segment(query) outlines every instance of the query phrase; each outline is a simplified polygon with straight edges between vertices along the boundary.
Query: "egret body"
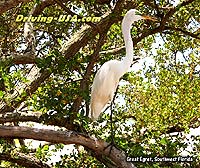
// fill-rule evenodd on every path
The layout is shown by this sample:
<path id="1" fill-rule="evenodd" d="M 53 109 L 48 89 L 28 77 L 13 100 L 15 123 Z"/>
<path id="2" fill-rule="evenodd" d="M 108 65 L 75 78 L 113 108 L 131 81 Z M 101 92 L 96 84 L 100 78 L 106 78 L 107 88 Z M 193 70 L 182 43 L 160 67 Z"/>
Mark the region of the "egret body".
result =
<path id="1" fill-rule="evenodd" d="M 124 39 L 125 43 L 126 55 L 121 61 L 117 60 L 111 60 L 103 64 L 97 73 L 94 79 L 91 92 L 90 112 L 90 116 L 92 120 L 97 120 L 101 112 L 109 101 L 112 101 L 113 97 L 119 82 L 120 78 L 127 72 L 131 65 L 133 58 L 133 43 L 130 32 L 131 28 L 133 22 L 143 19 L 156 20 L 148 16 L 141 16 L 137 10 L 133 9 L 132 9 L 127 12 L 122 21 L 122 32 Z"/>

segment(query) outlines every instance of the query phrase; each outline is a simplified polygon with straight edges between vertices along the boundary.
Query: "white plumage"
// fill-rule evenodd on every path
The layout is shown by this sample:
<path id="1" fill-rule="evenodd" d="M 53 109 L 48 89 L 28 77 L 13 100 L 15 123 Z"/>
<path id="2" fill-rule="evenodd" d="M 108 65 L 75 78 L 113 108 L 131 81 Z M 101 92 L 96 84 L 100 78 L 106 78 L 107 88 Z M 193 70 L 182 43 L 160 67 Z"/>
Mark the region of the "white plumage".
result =
<path id="1" fill-rule="evenodd" d="M 138 11 L 134 9 L 130 9 L 126 14 L 123 19 L 122 24 L 122 31 L 124 38 L 126 51 L 126 55 L 122 61 L 115 60 L 111 60 L 107 62 L 104 63 L 99 70 L 96 75 L 93 82 L 91 94 L 90 111 L 90 117 L 94 120 L 98 119 L 99 116 L 101 112 L 104 108 L 107 103 L 112 100 L 118 84 L 121 77 L 122 76 L 126 73 L 131 65 L 133 58 L 133 43 L 132 41 L 130 32 L 132 23 L 139 20 L 143 19 L 156 20 L 148 16 L 144 16 L 138 15 Z"/>

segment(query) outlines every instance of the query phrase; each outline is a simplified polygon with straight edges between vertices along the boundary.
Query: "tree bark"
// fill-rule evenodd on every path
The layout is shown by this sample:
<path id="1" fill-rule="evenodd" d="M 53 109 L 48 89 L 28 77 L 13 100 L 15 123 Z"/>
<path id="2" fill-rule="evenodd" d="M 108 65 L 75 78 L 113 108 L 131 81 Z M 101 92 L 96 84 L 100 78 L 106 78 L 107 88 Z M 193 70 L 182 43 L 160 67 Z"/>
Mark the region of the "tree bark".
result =
<path id="1" fill-rule="evenodd" d="M 109 146 L 108 148 L 108 143 L 102 140 L 96 140 L 86 135 L 81 134 L 73 131 L 57 131 L 46 129 L 40 129 L 27 127 L 11 126 L 0 126 L 0 137 L 21 138 L 38 140 L 51 142 L 54 143 L 73 144 L 78 144 L 86 147 L 96 154 L 97 156 L 102 155 L 110 159 L 116 166 L 116 168 L 135 168 L 135 167 L 131 162 L 127 162 L 125 153 L 123 151 L 119 150 L 113 146 L 113 147 Z"/>
<path id="2" fill-rule="evenodd" d="M 17 153 L 17 155 L 12 155 L 3 153 L 1 154 L 0 155 L 0 160 L 3 160 L 18 164 L 20 166 L 31 168 L 50 168 L 50 166 L 46 164 L 43 163 L 35 158 L 27 156 L 28 155 Z"/>

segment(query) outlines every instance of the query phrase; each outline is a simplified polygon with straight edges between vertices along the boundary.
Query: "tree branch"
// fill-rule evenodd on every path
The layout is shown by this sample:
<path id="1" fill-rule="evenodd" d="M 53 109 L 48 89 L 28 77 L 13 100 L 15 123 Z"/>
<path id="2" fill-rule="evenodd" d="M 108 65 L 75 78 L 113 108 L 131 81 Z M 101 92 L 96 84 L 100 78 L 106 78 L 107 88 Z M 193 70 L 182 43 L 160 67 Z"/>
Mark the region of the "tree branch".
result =
<path id="1" fill-rule="evenodd" d="M 110 147 L 106 148 L 108 145 L 108 143 L 103 141 L 104 140 L 96 140 L 91 138 L 91 137 L 72 131 L 57 131 L 46 129 L 39 129 L 26 127 L 10 126 L 0 126 L 0 137 L 22 138 L 29 139 L 52 142 L 53 143 L 74 144 L 76 144 L 81 145 L 86 147 L 92 151 L 97 155 L 103 155 L 108 158 L 113 162 L 116 164 L 116 168 L 132 168 L 136 167 L 130 162 L 126 162 L 126 156 L 124 152 L 114 147 Z"/>
<path id="2" fill-rule="evenodd" d="M 187 5 L 193 2 L 195 0 L 187 0 L 185 1 L 184 1 L 176 6 L 177 7 L 170 8 L 170 9 L 167 13 L 162 19 L 161 22 L 161 26 L 164 26 L 168 19 L 177 11 L 182 7 Z"/>
<path id="3" fill-rule="evenodd" d="M 1 117 L 0 118 L 0 124 L 6 123 L 9 122 L 31 122 L 29 121 L 34 122 L 38 122 L 38 123 L 42 122 L 42 121 L 39 116 L 33 116 L 35 115 L 27 116 L 26 116 L 18 114 L 12 114 L 7 116 Z"/>
<path id="4" fill-rule="evenodd" d="M 41 161 L 36 159 L 36 158 L 31 157 L 24 154 L 18 153 L 14 155 L 7 154 L 5 153 L 1 153 L 0 156 L 0 160 L 4 160 L 7 161 L 14 163 L 16 163 L 21 166 L 34 168 L 50 168 L 50 166 L 41 162 Z"/>
<path id="5" fill-rule="evenodd" d="M 69 122 L 70 121 L 65 119 L 67 118 L 61 118 L 55 114 L 54 115 L 50 115 L 46 114 L 47 113 L 40 115 L 42 114 L 36 115 L 23 115 L 20 113 L 9 113 L 11 114 L 7 114 L 4 116 L 0 115 L 0 124 L 15 122 L 31 122 L 42 123 L 48 125 L 63 127 L 64 127 L 69 130 L 79 130 L 79 128 L 80 126 L 72 124 L 73 123 Z"/>
<path id="6" fill-rule="evenodd" d="M 62 1 L 58 0 L 55 0 L 58 5 L 65 11 L 72 16 L 76 15 L 78 19 L 82 19 L 83 17 L 79 15 L 78 15 L 70 10 L 70 9 L 65 6 Z M 96 27 L 96 25 L 94 23 L 90 22 L 86 22 L 86 24 L 90 25 L 92 27 Z"/>
<path id="7" fill-rule="evenodd" d="M 197 39 L 200 39 L 199 35 L 200 33 L 196 34 L 190 32 L 182 29 L 181 28 L 173 27 L 165 26 L 165 29 L 168 30 L 178 31 L 183 33 L 184 34 L 188 36 L 190 36 Z"/>
<path id="8" fill-rule="evenodd" d="M 42 0 L 40 3 L 35 6 L 35 8 L 33 8 L 32 15 L 34 15 L 35 16 L 40 14 L 45 8 L 54 4 L 56 3 L 52 0 Z"/>
<path id="9" fill-rule="evenodd" d="M 121 51 L 125 49 L 125 46 L 121 46 L 123 47 L 120 47 L 108 50 L 104 51 L 101 51 L 100 54 L 106 54 L 104 55 L 111 54 L 117 54 L 121 53 Z"/>
<path id="10" fill-rule="evenodd" d="M 35 57 L 36 59 L 35 53 L 30 51 L 31 52 L 21 53 L 11 53 L 10 56 L 3 57 L 1 58 L 4 62 L 4 60 L 8 60 L 8 59 L 12 60 L 12 63 L 17 64 L 15 65 L 22 64 L 34 64 L 35 62 Z"/>

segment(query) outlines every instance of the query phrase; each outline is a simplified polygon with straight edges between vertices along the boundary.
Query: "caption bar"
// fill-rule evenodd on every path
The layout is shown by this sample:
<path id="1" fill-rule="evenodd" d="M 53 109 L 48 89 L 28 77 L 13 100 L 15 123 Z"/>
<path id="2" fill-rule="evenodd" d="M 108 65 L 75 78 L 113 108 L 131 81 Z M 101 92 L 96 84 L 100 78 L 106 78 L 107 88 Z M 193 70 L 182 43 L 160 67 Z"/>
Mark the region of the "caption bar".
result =
<path id="1" fill-rule="evenodd" d="M 178 156 L 176 157 L 127 157 L 127 162 L 193 162 L 193 158 L 191 157 L 186 157 Z"/>

